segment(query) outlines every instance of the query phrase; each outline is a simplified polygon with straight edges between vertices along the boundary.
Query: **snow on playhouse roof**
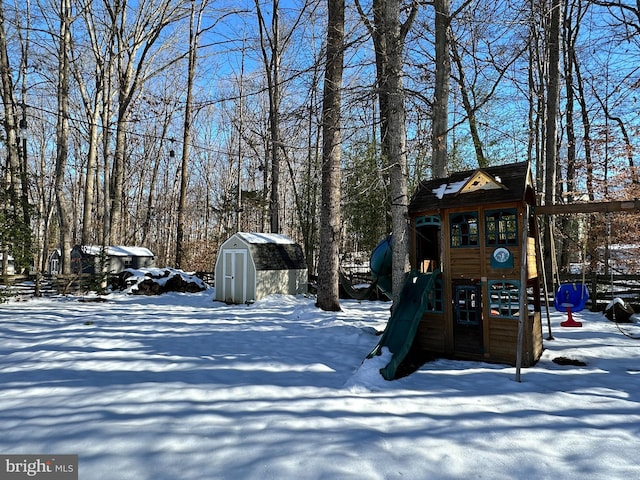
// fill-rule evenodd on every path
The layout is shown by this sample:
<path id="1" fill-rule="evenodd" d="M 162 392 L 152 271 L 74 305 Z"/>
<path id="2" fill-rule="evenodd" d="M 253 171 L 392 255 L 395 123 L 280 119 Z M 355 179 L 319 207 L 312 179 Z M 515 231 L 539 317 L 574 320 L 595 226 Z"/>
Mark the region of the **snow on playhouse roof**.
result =
<path id="1" fill-rule="evenodd" d="M 449 177 L 427 180 L 420 183 L 409 205 L 409 213 L 416 213 L 442 208 L 469 207 L 473 206 L 524 200 L 533 203 L 533 189 L 530 172 L 526 162 L 519 162 L 510 164 L 494 166 L 453 173 Z"/>

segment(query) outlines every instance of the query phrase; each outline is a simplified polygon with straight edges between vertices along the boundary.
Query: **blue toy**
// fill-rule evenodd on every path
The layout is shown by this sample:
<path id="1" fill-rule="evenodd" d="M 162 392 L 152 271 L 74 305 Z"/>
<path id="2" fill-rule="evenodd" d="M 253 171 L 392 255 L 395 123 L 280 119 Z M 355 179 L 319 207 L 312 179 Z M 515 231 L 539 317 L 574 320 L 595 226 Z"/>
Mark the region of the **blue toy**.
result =
<path id="1" fill-rule="evenodd" d="M 578 312 L 583 310 L 589 298 L 589 293 L 587 287 L 582 283 L 575 283 L 571 284 L 562 284 L 557 290 L 554 299 L 554 305 L 557 311 L 566 312 L 568 317 L 567 321 L 561 323 L 561 326 L 582 326 L 582 324 L 573 320 L 572 316 L 572 312 Z"/>

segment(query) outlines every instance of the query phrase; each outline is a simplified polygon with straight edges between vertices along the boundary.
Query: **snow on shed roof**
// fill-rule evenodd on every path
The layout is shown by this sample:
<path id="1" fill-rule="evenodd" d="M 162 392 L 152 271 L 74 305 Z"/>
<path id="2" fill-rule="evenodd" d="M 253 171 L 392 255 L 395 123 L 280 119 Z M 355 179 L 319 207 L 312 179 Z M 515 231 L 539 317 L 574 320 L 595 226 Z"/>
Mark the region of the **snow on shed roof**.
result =
<path id="1" fill-rule="evenodd" d="M 234 236 L 246 243 L 251 254 L 256 270 L 283 270 L 298 269 L 302 270 L 307 268 L 302 247 L 286 235 L 269 233 L 237 232 Z"/>
<path id="2" fill-rule="evenodd" d="M 287 236 L 281 234 L 265 233 L 260 233 L 238 232 L 237 235 L 242 238 L 246 242 L 252 244 L 274 243 L 275 244 L 294 244 L 295 242 Z"/>
<path id="3" fill-rule="evenodd" d="M 150 250 L 144 247 L 118 246 L 109 246 L 105 247 L 106 256 L 121 257 L 129 256 L 134 257 L 153 257 L 154 255 Z M 101 254 L 103 247 L 94 245 L 86 245 L 81 247 L 82 251 L 84 254 L 96 256 Z"/>

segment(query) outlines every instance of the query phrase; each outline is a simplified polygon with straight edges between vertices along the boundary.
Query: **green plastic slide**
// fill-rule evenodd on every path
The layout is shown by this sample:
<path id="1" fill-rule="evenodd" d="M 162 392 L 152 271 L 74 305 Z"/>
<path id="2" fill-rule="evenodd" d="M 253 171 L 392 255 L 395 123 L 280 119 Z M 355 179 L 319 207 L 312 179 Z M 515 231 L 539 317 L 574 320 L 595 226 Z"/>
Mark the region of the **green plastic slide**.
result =
<path id="1" fill-rule="evenodd" d="M 399 297 L 397 304 L 393 306 L 392 314 L 383 333 L 379 342 L 367 358 L 380 354 L 382 347 L 387 347 L 393 355 L 388 365 L 380 370 L 383 377 L 388 380 L 394 380 L 397 369 L 408 353 L 411 347 L 423 314 L 428 304 L 428 297 L 434 287 L 436 277 L 440 274 L 438 270 L 431 273 L 422 274 L 414 272 L 408 273 Z"/>

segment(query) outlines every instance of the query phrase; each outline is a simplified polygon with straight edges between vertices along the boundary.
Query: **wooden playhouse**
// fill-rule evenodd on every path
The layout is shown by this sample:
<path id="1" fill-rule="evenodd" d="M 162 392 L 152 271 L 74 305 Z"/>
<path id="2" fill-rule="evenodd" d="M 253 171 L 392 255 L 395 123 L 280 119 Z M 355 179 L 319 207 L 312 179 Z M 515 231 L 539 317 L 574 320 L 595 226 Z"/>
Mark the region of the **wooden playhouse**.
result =
<path id="1" fill-rule="evenodd" d="M 523 322 L 521 366 L 531 366 L 538 360 L 543 350 L 542 339 L 540 287 L 535 236 L 536 232 L 532 207 L 536 202 L 530 169 L 526 162 L 455 173 L 447 178 L 425 181 L 420 184 L 409 205 L 412 238 L 411 259 L 413 269 L 422 273 L 440 271 L 435 282 L 429 307 L 423 313 L 415 335 L 414 345 L 440 356 L 511 364 L 515 365 L 517 360 L 519 320 L 521 313 L 521 292 L 525 293 L 527 314 Z"/>

